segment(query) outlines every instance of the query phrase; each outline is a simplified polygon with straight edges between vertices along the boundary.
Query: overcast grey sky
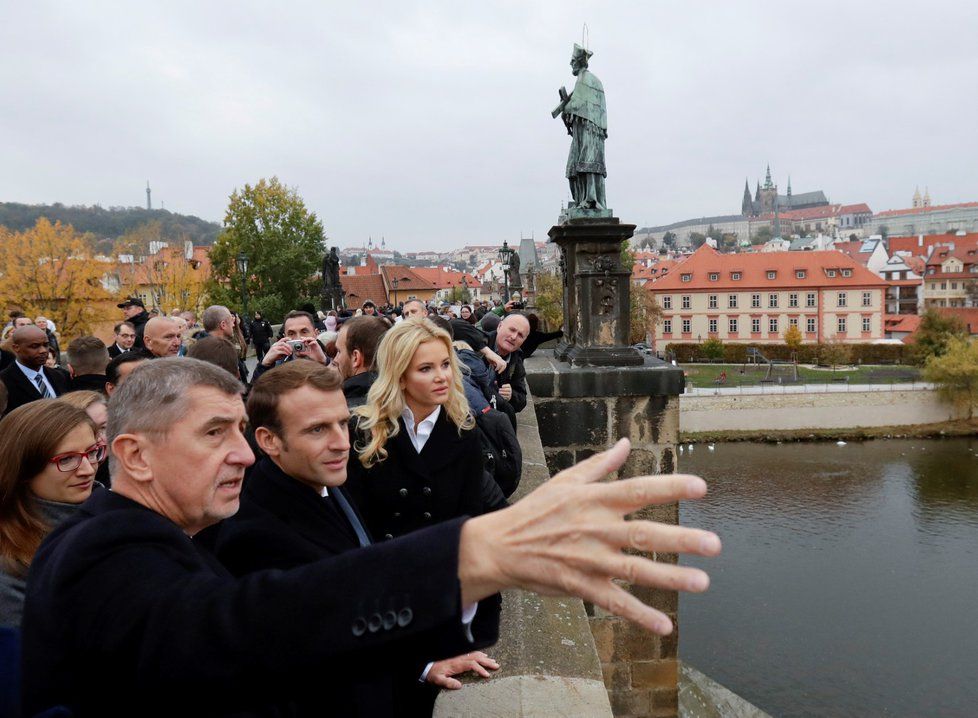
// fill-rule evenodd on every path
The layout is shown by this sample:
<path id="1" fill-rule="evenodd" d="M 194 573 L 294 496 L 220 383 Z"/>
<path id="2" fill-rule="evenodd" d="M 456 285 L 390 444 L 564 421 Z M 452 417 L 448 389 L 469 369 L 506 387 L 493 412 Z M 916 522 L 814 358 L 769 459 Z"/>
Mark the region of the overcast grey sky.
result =
<path id="1" fill-rule="evenodd" d="M 978 2 L 962 2 L 511 2 L 42 2 L 0 1 L 0 201 L 142 206 L 146 179 L 153 185 L 154 205 L 219 221 L 232 189 L 273 174 L 297 189 L 339 246 L 362 245 L 370 235 L 401 251 L 517 241 L 523 231 L 544 239 L 568 193 L 563 173 L 569 140 L 560 122 L 549 117 L 560 85 L 574 85 L 568 64 L 572 45 L 589 25 L 592 70 L 605 84 L 609 120 L 607 197 L 617 216 L 641 226 L 739 210 L 745 175 L 753 187 L 768 162 L 783 192 L 789 172 L 795 193 L 822 188 L 833 202 L 868 202 L 874 211 L 908 206 L 915 185 L 928 186 L 935 203 L 978 200 Z"/>

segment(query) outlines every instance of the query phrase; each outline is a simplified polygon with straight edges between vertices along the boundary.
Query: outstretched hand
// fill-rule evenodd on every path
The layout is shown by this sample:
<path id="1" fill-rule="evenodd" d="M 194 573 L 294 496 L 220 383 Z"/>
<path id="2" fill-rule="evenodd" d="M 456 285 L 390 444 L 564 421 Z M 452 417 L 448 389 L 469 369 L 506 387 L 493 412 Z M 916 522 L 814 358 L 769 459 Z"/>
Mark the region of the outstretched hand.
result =
<path id="1" fill-rule="evenodd" d="M 464 606 L 505 588 L 516 587 L 547 595 L 574 595 L 665 636 L 673 630 L 668 616 L 648 606 L 613 581 L 621 578 L 629 583 L 667 589 L 700 592 L 707 589 L 710 577 L 699 569 L 655 562 L 642 556 L 622 554 L 622 549 L 664 553 L 688 553 L 713 557 L 721 551 L 720 539 L 711 532 L 642 520 L 626 521 L 624 517 L 647 506 L 703 497 L 707 484 L 697 476 L 681 475 L 646 476 L 610 482 L 600 480 L 623 465 L 631 448 L 626 438 L 613 447 L 567 469 L 509 508 L 472 519 L 463 524 L 458 567 Z"/>

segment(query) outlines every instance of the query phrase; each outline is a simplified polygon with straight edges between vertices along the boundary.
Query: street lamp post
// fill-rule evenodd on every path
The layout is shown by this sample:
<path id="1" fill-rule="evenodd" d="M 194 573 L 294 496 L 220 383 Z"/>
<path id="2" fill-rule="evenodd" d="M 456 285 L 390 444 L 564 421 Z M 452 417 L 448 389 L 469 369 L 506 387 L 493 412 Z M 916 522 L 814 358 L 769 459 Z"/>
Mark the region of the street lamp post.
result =
<path id="1" fill-rule="evenodd" d="M 469 302 L 468 295 L 468 285 L 467 278 L 463 275 L 462 282 L 463 292 L 461 300 L 463 302 Z"/>
<path id="2" fill-rule="evenodd" d="M 504 274 L 504 289 L 503 304 L 505 305 L 509 298 L 509 291 L 508 276 L 510 256 L 513 250 L 510 249 L 506 240 L 505 239 L 503 245 L 499 252 L 499 256 Z"/>
<path id="3" fill-rule="evenodd" d="M 248 318 L 247 287 L 247 274 L 249 262 L 249 256 L 245 253 L 241 251 L 236 258 L 237 268 L 241 277 L 241 287 L 242 305 L 243 309 L 242 316 Z"/>
<path id="4" fill-rule="evenodd" d="M 394 300 L 393 305 L 396 309 L 398 305 L 397 300 L 397 288 L 399 283 L 399 279 L 397 277 L 393 277 L 390 282 L 394 293 Z"/>

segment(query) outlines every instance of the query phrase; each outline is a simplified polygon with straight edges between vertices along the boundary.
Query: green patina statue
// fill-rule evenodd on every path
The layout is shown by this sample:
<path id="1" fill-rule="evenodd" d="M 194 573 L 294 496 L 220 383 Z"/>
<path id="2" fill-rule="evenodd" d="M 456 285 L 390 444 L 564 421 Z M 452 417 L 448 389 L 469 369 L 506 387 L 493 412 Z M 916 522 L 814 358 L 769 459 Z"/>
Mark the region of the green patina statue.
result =
<path id="1" fill-rule="evenodd" d="M 608 209 L 605 194 L 605 181 L 606 173 L 604 144 L 607 137 L 607 122 L 604 90 L 601 81 L 588 70 L 588 60 L 594 54 L 575 43 L 570 64 L 573 74 L 577 79 L 573 90 L 569 95 L 564 87 L 559 90 L 561 101 L 551 114 L 555 118 L 560 115 L 572 140 L 566 168 L 566 176 L 569 181 L 573 202 L 564 213 L 567 218 L 584 217 L 611 217 L 612 211 Z"/>

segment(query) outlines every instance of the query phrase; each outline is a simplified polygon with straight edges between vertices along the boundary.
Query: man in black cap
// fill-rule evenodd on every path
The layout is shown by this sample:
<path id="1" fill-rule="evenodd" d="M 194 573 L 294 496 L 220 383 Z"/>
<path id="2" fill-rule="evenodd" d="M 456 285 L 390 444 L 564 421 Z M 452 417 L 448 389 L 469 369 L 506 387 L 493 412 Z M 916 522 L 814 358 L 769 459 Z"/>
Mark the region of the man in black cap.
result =
<path id="1" fill-rule="evenodd" d="M 116 306 L 123 310 L 125 320 L 131 323 L 135 328 L 136 338 L 132 348 L 134 350 L 142 349 L 144 346 L 143 337 L 145 325 L 150 318 L 145 308 L 143 301 L 137 296 L 129 296 L 126 300 Z"/>

